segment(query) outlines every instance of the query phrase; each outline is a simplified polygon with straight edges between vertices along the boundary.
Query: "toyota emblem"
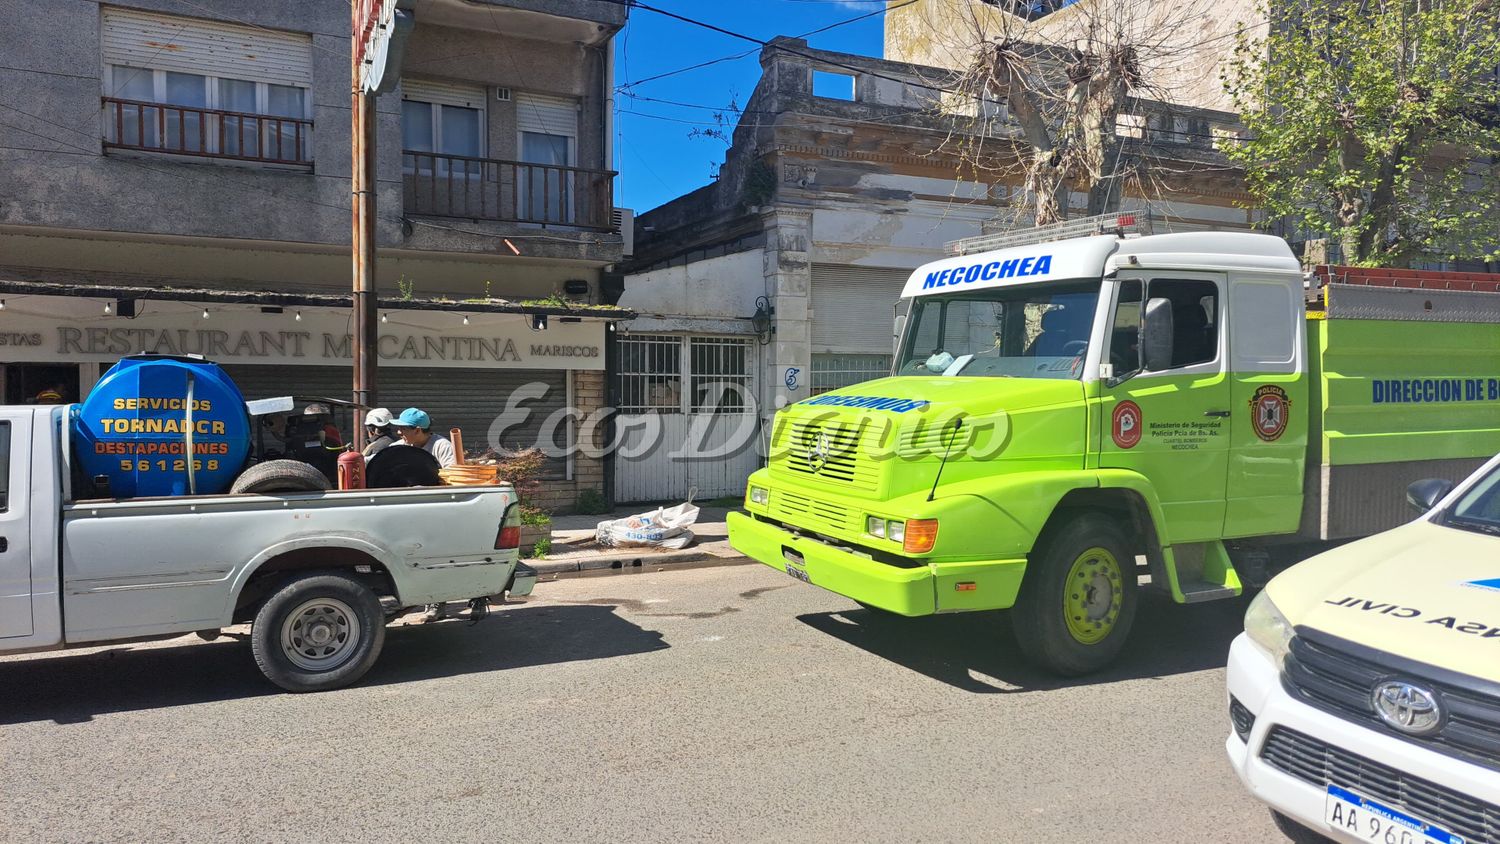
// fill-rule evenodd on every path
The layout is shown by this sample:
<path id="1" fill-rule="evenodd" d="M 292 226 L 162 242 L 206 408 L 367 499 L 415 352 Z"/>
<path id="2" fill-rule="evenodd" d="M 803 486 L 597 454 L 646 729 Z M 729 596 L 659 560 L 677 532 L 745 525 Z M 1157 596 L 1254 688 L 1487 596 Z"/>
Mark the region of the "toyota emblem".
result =
<path id="1" fill-rule="evenodd" d="M 1442 721 L 1442 710 L 1436 695 L 1429 690 L 1398 679 L 1379 683 L 1373 691 L 1372 700 L 1376 712 L 1385 723 L 1398 731 L 1415 736 L 1431 735 L 1440 729 Z"/>

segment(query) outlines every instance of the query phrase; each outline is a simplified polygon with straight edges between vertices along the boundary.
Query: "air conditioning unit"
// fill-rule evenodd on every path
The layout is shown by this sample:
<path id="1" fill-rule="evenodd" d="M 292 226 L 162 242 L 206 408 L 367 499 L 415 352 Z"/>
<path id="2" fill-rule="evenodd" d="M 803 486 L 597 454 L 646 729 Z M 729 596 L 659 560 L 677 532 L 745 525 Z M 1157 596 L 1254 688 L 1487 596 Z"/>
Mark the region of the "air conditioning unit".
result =
<path id="1" fill-rule="evenodd" d="M 629 257 L 633 256 L 634 226 L 634 210 L 630 209 L 615 207 L 612 214 L 612 223 L 615 229 L 621 233 L 623 241 L 623 257 Z"/>

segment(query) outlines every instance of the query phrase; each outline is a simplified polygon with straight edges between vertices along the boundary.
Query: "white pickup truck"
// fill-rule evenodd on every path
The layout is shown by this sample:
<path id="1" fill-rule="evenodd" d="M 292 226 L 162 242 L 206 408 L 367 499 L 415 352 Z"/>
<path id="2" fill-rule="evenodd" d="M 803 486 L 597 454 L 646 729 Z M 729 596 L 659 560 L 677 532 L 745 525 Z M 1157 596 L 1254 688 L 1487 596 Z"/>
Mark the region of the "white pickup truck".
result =
<path id="1" fill-rule="evenodd" d="M 276 494 L 205 495 L 108 500 L 73 500 L 68 407 L 0 407 L 0 653 L 25 653 L 212 631 L 250 621 L 253 658 L 268 679 L 290 692 L 332 689 L 356 682 L 375 662 L 384 644 L 384 625 L 406 609 L 434 602 L 530 592 L 536 574 L 518 563 L 519 525 L 516 494 L 510 486 L 439 487 Z"/>

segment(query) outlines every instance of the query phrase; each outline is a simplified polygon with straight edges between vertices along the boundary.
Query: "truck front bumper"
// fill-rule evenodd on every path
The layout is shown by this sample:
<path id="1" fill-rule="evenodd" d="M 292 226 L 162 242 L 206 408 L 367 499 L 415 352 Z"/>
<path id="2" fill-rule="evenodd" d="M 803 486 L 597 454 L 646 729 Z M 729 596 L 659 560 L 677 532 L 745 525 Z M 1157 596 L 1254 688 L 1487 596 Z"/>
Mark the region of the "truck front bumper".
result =
<path id="1" fill-rule="evenodd" d="M 1247 709 L 1254 719 L 1246 741 L 1231 729 L 1225 744 L 1232 767 L 1256 798 L 1299 823 L 1337 841 L 1366 841 L 1324 823 L 1329 785 L 1359 793 L 1370 789 L 1361 776 L 1387 789 L 1398 787 L 1392 776 L 1401 778 L 1400 790 L 1435 802 L 1397 802 L 1378 792 L 1360 795 L 1474 841 L 1474 830 L 1460 827 L 1449 814 L 1500 817 L 1500 811 L 1492 802 L 1486 811 L 1479 797 L 1500 795 L 1500 774 L 1378 732 L 1310 706 L 1292 697 L 1281 685 L 1279 669 L 1268 655 L 1241 633 L 1233 642 L 1229 655 L 1227 681 L 1229 695 Z M 1274 751 L 1266 752 L 1271 733 L 1280 732 Z"/>
<path id="2" fill-rule="evenodd" d="M 906 616 L 919 616 L 942 612 L 1007 608 L 1013 605 L 1025 568 L 1025 559 L 946 563 L 913 561 L 910 567 L 882 562 L 850 548 L 801 534 L 743 512 L 731 512 L 728 516 L 730 546 L 749 557 L 796 578 L 860 602 Z"/>

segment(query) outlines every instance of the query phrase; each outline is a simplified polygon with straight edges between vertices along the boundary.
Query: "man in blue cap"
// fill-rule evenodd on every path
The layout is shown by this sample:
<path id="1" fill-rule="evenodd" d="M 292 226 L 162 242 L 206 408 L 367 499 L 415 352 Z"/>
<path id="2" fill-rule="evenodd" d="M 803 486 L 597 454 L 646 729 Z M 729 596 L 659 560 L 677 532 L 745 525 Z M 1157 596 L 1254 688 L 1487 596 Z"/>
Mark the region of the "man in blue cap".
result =
<path id="1" fill-rule="evenodd" d="M 421 448 L 433 456 L 442 468 L 456 464 L 456 453 L 452 442 L 439 434 L 430 433 L 431 422 L 430 415 L 418 408 L 412 407 L 405 410 L 393 420 L 392 424 L 403 445 Z M 469 601 L 470 619 L 484 618 L 489 610 L 487 598 L 477 597 Z M 445 605 L 441 603 L 427 605 L 424 622 L 436 622 L 446 617 Z"/>
<path id="2" fill-rule="evenodd" d="M 403 444 L 420 448 L 426 451 L 436 459 L 441 467 L 449 467 L 455 465 L 456 461 L 455 449 L 451 441 L 445 437 L 430 432 L 431 422 L 430 416 L 419 408 L 411 407 L 403 411 L 392 423 Z"/>

